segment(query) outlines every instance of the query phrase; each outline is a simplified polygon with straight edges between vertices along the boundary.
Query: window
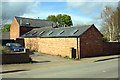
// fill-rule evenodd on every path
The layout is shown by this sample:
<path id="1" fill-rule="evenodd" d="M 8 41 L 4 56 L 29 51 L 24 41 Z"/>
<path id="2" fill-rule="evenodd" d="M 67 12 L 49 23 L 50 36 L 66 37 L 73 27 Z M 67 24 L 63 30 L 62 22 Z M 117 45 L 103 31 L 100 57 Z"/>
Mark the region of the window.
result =
<path id="1" fill-rule="evenodd" d="M 66 31 L 64 31 L 63 30 L 58 34 L 60 35 Z"/>
<path id="2" fill-rule="evenodd" d="M 77 33 L 79 30 L 74 30 L 73 34 Z"/>
<path id="3" fill-rule="evenodd" d="M 27 32 L 26 35 L 30 34 L 30 32 Z"/>
<path id="4" fill-rule="evenodd" d="M 31 34 L 33 35 L 37 33 L 37 31 L 35 31 Z"/>
<path id="5" fill-rule="evenodd" d="M 26 23 L 26 25 L 30 25 L 30 23 Z"/>
<path id="6" fill-rule="evenodd" d="M 50 35 L 54 32 L 52 31 L 51 31 L 47 34 Z"/>
<path id="7" fill-rule="evenodd" d="M 41 35 L 46 31 L 43 31 L 38 34 Z"/>

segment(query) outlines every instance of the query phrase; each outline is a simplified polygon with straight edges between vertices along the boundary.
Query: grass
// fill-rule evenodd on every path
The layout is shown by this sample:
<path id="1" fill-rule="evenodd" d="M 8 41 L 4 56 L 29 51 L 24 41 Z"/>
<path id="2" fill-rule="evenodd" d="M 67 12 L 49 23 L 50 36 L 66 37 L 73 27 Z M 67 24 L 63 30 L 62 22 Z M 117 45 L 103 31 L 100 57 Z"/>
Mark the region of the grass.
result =
<path id="1" fill-rule="evenodd" d="M 70 58 L 69 56 L 65 56 L 64 58 L 72 60 L 78 60 L 78 58 Z"/>
<path id="2" fill-rule="evenodd" d="M 57 56 L 62 57 L 62 56 L 58 54 Z"/>
<path id="3" fill-rule="evenodd" d="M 68 56 L 66 56 L 63 58 L 70 59 L 70 57 Z"/>

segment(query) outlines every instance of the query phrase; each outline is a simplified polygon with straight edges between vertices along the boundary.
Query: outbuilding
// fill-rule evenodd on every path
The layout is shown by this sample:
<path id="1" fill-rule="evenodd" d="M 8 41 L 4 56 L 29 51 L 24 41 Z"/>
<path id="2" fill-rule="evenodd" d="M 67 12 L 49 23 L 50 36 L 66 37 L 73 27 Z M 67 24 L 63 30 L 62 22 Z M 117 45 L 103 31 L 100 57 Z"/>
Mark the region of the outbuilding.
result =
<path id="1" fill-rule="evenodd" d="M 103 36 L 94 25 L 84 25 L 86 26 L 74 27 L 57 28 L 46 28 L 34 29 L 28 32 L 21 37 L 24 37 L 26 47 L 41 52 L 54 55 L 68 56 L 72 58 L 80 58 L 93 56 L 97 56 L 102 54 L 102 49 L 103 51 L 102 47 L 103 41 L 102 43 Z"/>

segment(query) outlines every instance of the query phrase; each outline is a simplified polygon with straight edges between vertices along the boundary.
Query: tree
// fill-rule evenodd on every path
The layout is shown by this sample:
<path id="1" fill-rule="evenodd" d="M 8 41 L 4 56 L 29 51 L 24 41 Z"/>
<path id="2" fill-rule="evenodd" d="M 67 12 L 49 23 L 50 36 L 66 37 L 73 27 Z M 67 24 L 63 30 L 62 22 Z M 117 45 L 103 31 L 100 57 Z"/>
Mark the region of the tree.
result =
<path id="1" fill-rule="evenodd" d="M 63 14 L 59 14 L 55 17 L 57 18 L 58 26 L 62 26 L 63 28 L 64 24 L 64 20 L 65 21 L 62 15 Z"/>
<path id="2" fill-rule="evenodd" d="M 64 26 L 69 26 L 73 25 L 72 22 L 71 17 L 68 15 L 64 14 L 63 17 Z"/>
<path id="3" fill-rule="evenodd" d="M 51 15 L 47 17 L 47 20 L 50 20 L 56 23 L 57 23 L 57 19 L 55 15 Z"/>
<path id="4" fill-rule="evenodd" d="M 106 6 L 102 13 L 101 12 L 101 17 L 103 20 L 102 26 L 103 26 L 105 30 L 104 31 L 104 35 L 109 38 L 110 41 L 114 41 L 119 39 L 118 38 L 120 31 L 120 7 L 116 8 L 117 9 L 113 9 L 109 6 Z"/>
<path id="5" fill-rule="evenodd" d="M 61 15 L 63 14 L 59 14 L 57 15 L 49 15 L 47 18 L 47 20 L 50 20 L 56 23 L 58 25 L 56 26 L 65 27 L 72 26 L 73 24 L 70 16 L 65 14 Z"/>
<path id="6" fill-rule="evenodd" d="M 1 32 L 9 32 L 10 30 L 10 28 L 11 24 L 5 24 L 1 30 Z"/>

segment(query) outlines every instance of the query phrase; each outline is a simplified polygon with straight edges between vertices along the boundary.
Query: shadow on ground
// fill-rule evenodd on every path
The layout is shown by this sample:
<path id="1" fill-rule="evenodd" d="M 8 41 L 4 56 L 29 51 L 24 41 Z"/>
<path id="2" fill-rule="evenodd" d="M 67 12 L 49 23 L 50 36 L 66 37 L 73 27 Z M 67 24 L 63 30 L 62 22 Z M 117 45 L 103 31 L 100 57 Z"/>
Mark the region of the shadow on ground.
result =
<path id="1" fill-rule="evenodd" d="M 95 62 L 104 61 L 114 59 L 118 58 L 120 57 L 116 57 L 112 58 L 104 59 L 93 61 Z"/>
<path id="2" fill-rule="evenodd" d="M 11 73 L 24 71 L 29 71 L 27 70 L 13 70 L 9 71 L 6 71 L 0 72 L 0 74 Z"/>
<path id="3" fill-rule="evenodd" d="M 45 63 L 50 62 L 52 61 L 33 61 L 30 63 Z"/>

